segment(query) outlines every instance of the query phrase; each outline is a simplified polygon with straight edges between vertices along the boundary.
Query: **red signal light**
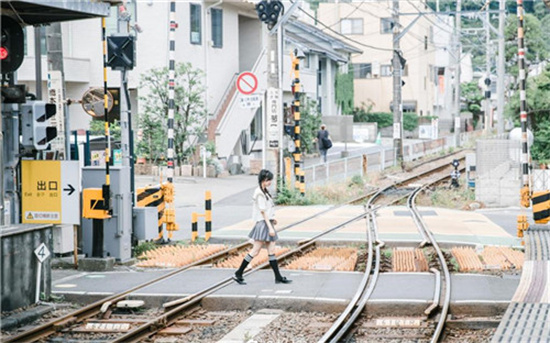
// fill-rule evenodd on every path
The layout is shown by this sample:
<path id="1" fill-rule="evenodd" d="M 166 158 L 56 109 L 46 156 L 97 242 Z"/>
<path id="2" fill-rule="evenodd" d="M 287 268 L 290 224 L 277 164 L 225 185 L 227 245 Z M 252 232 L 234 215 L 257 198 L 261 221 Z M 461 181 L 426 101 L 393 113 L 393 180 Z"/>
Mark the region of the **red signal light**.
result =
<path id="1" fill-rule="evenodd" d="M 0 60 L 3 60 L 7 58 L 9 54 L 8 50 L 4 47 L 0 47 Z"/>

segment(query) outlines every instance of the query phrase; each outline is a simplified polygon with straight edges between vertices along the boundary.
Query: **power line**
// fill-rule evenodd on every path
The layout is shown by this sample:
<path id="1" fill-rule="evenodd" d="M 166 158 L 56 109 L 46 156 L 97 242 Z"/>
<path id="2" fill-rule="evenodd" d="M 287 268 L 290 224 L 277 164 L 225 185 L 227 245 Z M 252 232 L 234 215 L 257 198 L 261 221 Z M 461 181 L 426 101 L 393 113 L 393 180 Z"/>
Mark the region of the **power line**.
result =
<path id="1" fill-rule="evenodd" d="M 322 22 L 318 20 L 306 11 L 300 7 L 299 6 L 299 10 L 305 14 L 305 15 L 314 20 L 330 31 L 339 36 L 343 38 L 361 46 L 375 50 L 384 51 L 393 51 L 393 49 L 382 48 L 369 45 L 350 38 L 348 36 L 341 34 L 341 33 L 334 30 Z M 291 0 L 291 4 L 295 2 Z"/>

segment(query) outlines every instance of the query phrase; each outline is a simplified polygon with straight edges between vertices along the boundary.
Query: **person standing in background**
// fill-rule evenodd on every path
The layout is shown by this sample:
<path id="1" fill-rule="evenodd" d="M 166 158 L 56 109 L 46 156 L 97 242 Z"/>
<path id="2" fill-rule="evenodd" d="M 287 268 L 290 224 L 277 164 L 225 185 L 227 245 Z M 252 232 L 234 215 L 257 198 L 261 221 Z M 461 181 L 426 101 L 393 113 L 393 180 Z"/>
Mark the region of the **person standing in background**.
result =
<path id="1" fill-rule="evenodd" d="M 326 163 L 327 161 L 327 151 L 332 147 L 332 143 L 330 139 L 329 133 L 326 129 L 326 125 L 322 124 L 317 134 L 316 141 L 318 145 L 320 156 L 320 163 Z"/>

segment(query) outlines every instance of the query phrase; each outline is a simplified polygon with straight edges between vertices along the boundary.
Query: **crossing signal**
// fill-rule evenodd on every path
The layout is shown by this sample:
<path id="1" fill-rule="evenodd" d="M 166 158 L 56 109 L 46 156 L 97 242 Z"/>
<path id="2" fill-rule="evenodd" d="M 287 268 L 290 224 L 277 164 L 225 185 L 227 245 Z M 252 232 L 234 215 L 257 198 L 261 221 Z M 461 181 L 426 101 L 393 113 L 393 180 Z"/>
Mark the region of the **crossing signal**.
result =
<path id="1" fill-rule="evenodd" d="M 132 70 L 135 64 L 135 42 L 133 36 L 111 36 L 107 38 L 108 56 L 107 65 L 114 70 Z"/>
<path id="2" fill-rule="evenodd" d="M 24 58 L 24 37 L 23 30 L 20 24 L 12 18 L 8 16 L 2 15 L 1 18 L 1 45 L 0 50 L 1 72 L 4 74 L 16 71 L 22 63 Z"/>
<path id="3" fill-rule="evenodd" d="M 56 105 L 39 101 L 26 102 L 22 107 L 21 117 L 22 123 L 22 145 L 28 148 L 33 148 L 37 150 L 43 150 L 48 149 L 49 143 L 52 140 L 57 137 L 57 128 L 51 124 L 49 119 L 56 114 Z"/>
<path id="4" fill-rule="evenodd" d="M 256 4 L 256 9 L 259 19 L 263 22 L 267 24 L 269 28 L 273 27 L 277 22 L 279 15 L 283 9 L 283 4 L 278 0 L 263 0 Z"/>

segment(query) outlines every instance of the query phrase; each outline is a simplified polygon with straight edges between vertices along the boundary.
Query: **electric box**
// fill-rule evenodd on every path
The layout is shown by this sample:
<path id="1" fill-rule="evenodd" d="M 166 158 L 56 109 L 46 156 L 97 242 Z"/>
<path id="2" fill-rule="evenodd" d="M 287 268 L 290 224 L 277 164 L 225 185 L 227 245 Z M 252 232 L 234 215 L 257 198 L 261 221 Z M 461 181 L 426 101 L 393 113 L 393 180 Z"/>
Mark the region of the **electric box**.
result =
<path id="1" fill-rule="evenodd" d="M 158 228 L 157 223 L 158 213 L 156 207 L 134 207 L 133 212 L 134 210 L 133 224 L 134 222 L 134 232 L 135 238 L 139 241 L 148 241 L 157 239 L 158 235 Z"/>
<path id="2" fill-rule="evenodd" d="M 102 219 L 82 219 L 82 230 L 83 252 L 89 257 L 93 256 L 94 230 L 94 221 L 100 221 L 103 228 L 103 240 L 102 245 L 103 257 L 115 257 L 118 261 L 125 262 L 131 258 L 132 216 L 132 197 L 130 187 L 130 167 L 124 166 L 110 168 L 110 187 L 111 195 L 110 200 L 112 211 L 110 218 Z M 90 193 L 96 197 L 100 195 L 102 186 L 105 182 L 105 169 L 96 167 L 83 167 L 82 172 L 82 185 L 84 190 L 95 188 L 100 190 Z"/>

